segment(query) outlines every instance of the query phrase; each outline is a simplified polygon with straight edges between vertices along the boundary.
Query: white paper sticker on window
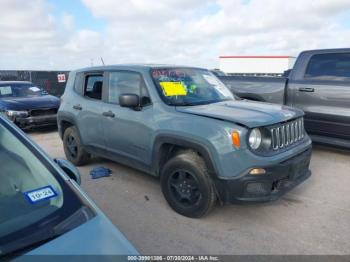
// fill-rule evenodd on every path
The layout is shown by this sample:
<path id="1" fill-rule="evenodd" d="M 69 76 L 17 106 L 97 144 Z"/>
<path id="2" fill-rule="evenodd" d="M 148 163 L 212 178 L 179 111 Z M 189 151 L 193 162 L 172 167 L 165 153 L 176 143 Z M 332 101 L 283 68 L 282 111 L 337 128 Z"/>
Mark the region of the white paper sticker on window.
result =
<path id="1" fill-rule="evenodd" d="M 206 75 L 204 74 L 203 76 L 209 84 L 214 85 L 215 85 L 215 86 L 220 84 L 214 77 L 210 75 Z"/>
<path id="2" fill-rule="evenodd" d="M 0 94 L 3 95 L 12 95 L 12 90 L 11 86 L 0 86 Z"/>
<path id="3" fill-rule="evenodd" d="M 217 90 L 222 94 L 225 96 L 230 96 L 232 95 L 230 91 L 217 79 L 214 76 L 203 74 L 203 76 L 208 83 L 214 86 L 216 90 Z"/>
<path id="4" fill-rule="evenodd" d="M 34 87 L 30 87 L 29 89 L 34 92 L 36 92 L 40 91 L 40 88 L 33 86 Z"/>

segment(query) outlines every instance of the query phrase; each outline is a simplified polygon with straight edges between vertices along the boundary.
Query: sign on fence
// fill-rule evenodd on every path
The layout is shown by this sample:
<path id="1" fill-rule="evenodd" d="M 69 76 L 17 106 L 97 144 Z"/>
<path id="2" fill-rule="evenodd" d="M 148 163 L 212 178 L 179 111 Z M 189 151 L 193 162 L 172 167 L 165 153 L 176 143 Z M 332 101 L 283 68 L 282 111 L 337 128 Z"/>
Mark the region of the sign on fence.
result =
<path id="1" fill-rule="evenodd" d="M 59 83 L 65 83 L 66 81 L 66 75 L 64 74 L 57 74 L 57 78 Z"/>

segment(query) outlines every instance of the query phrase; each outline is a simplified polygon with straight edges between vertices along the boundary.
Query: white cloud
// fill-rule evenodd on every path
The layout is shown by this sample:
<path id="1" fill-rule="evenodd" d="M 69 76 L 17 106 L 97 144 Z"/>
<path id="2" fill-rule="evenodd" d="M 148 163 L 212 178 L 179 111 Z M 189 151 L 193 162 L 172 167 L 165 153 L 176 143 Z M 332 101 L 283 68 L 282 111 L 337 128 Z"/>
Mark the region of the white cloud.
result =
<path id="1" fill-rule="evenodd" d="M 100 33 L 90 30 L 81 30 L 77 32 L 74 32 L 71 38 L 68 43 L 64 46 L 66 51 L 69 51 L 77 53 L 81 53 L 85 54 L 92 51 L 93 50 L 98 50 L 103 45 Z"/>
<path id="2" fill-rule="evenodd" d="M 101 32 L 96 32 L 90 28 L 76 29 L 75 22 L 77 18 L 69 13 L 69 5 L 60 16 L 53 16 L 51 6 L 44 0 L 27 1 L 23 0 L 4 0 L 2 4 L 2 16 L 0 16 L 0 67 L 4 69 L 9 67 L 14 68 L 24 67 L 29 68 L 66 68 L 70 69 L 89 65 L 92 58 L 97 61 L 101 55 L 107 63 L 121 63 L 148 62 L 197 65 L 207 67 L 217 67 L 219 55 L 264 54 L 296 55 L 304 49 L 340 47 L 345 47 L 350 40 L 350 25 L 343 25 L 341 21 L 350 16 L 350 2 L 346 0 L 317 0 L 305 1 L 253 0 L 249 1 L 231 0 L 164 0 L 160 1 L 132 0 L 82 0 L 83 4 L 90 10 L 95 19 L 102 19 L 107 27 Z"/>
<path id="3" fill-rule="evenodd" d="M 74 28 L 74 23 L 75 21 L 74 16 L 66 12 L 64 12 L 61 17 L 62 23 L 63 28 L 68 31 L 72 31 Z"/>

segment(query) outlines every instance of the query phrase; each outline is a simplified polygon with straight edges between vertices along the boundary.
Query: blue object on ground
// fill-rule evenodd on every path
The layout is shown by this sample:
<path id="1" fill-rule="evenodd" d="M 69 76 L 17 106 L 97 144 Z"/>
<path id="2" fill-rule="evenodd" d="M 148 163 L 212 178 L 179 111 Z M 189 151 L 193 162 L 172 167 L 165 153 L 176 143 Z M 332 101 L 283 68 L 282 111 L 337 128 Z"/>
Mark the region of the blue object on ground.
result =
<path id="1" fill-rule="evenodd" d="M 97 167 L 95 168 L 90 171 L 90 176 L 91 174 L 92 179 L 95 179 L 103 177 L 108 177 L 110 176 L 112 172 L 113 171 L 108 168 L 102 167 Z"/>

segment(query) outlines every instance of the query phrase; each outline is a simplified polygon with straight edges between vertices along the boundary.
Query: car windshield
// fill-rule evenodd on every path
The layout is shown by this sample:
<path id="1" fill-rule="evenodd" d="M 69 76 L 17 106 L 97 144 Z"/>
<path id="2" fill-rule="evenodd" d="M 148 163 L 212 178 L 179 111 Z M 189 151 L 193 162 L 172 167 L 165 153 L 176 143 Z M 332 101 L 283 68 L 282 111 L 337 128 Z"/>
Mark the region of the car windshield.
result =
<path id="1" fill-rule="evenodd" d="M 234 100 L 234 96 L 224 84 L 215 76 L 209 71 L 204 69 L 186 68 L 159 68 L 151 70 L 151 74 L 162 97 L 162 98 L 167 104 L 172 105 L 181 106 L 207 104 L 225 101 L 228 100 Z"/>
<path id="2" fill-rule="evenodd" d="M 34 244 L 47 239 L 53 238 L 81 224 L 87 220 L 87 214 L 79 216 L 79 212 L 84 209 L 89 209 L 81 201 L 74 191 L 74 187 L 64 180 L 62 176 L 57 172 L 55 168 L 14 129 L 5 121 L 0 116 L 0 234 L 0 257 L 9 254 L 13 253 L 18 250 L 22 250 L 29 246 L 33 247 Z"/>
<path id="3" fill-rule="evenodd" d="M 10 83 L 6 84 L 1 84 L 0 87 L 0 98 L 13 97 L 30 97 L 41 96 L 45 94 L 46 94 L 46 92 L 33 84 L 29 83 Z"/>

